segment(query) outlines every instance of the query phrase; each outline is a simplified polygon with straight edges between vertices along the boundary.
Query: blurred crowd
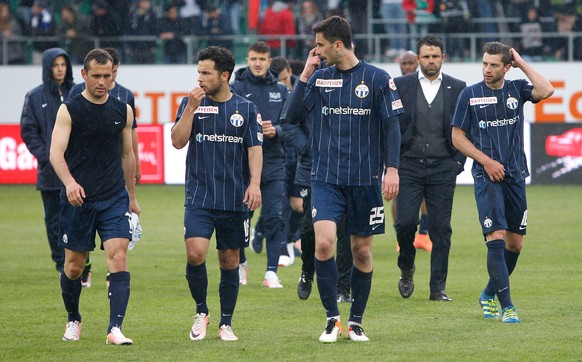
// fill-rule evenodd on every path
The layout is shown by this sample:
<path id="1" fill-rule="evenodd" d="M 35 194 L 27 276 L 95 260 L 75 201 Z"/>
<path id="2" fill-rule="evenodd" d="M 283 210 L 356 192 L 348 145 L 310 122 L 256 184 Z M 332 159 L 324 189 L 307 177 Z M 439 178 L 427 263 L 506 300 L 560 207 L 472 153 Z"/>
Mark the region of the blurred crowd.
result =
<path id="1" fill-rule="evenodd" d="M 218 45 L 232 49 L 242 37 L 251 34 L 273 36 L 268 42 L 274 56 L 303 59 L 313 46 L 312 25 L 327 16 L 339 14 L 350 20 L 354 31 L 356 51 L 361 58 L 372 52 L 369 41 L 356 34 L 389 34 L 381 38 L 382 55 L 387 58 L 395 58 L 407 49 L 415 50 L 417 39 L 429 33 L 441 34 L 446 44 L 447 57 L 456 61 L 467 60 L 469 48 L 468 34 L 481 34 L 479 41 L 500 40 L 513 44 L 525 57 L 535 61 L 545 60 L 582 59 L 582 37 L 575 37 L 574 46 L 569 48 L 567 35 L 581 31 L 582 0 L 326 0 L 56 0 L 0 0 L 0 40 L 7 40 L 6 55 L 4 47 L 0 45 L 0 63 L 15 64 L 38 63 L 40 52 L 57 45 L 68 51 L 74 63 L 80 63 L 87 51 L 95 47 L 97 38 L 100 47 L 114 47 L 119 50 L 125 62 L 136 64 L 163 63 L 186 63 L 189 36 L 195 36 L 203 42 L 194 44 L 193 51 L 199 46 Z M 22 40 L 22 36 L 32 37 L 32 44 Z"/>

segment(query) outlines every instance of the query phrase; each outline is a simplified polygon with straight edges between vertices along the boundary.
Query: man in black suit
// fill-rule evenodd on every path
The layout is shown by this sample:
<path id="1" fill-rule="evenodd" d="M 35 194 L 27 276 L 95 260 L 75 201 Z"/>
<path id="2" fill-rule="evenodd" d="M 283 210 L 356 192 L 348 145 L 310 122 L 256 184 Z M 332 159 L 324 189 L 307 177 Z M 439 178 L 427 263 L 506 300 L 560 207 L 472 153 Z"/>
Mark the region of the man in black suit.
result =
<path id="1" fill-rule="evenodd" d="M 394 79 L 398 89 L 406 112 L 399 116 L 402 138 L 399 174 L 400 178 L 400 189 L 397 199 L 397 214 L 396 233 L 400 248 L 398 263 L 401 273 L 398 288 L 403 298 L 409 298 L 414 289 L 415 256 L 416 250 L 413 244 L 418 223 L 418 211 L 424 197 L 426 203 L 429 217 L 428 222 L 428 231 L 433 244 L 431 257 L 430 300 L 437 301 L 451 301 L 445 291 L 452 231 L 450 222 L 457 174 L 461 172 L 466 158 L 452 146 L 452 130 L 450 126 L 458 95 L 467 83 L 442 73 L 441 68 L 444 59 L 443 44 L 440 38 L 434 35 L 427 35 L 417 43 L 419 71 Z"/>

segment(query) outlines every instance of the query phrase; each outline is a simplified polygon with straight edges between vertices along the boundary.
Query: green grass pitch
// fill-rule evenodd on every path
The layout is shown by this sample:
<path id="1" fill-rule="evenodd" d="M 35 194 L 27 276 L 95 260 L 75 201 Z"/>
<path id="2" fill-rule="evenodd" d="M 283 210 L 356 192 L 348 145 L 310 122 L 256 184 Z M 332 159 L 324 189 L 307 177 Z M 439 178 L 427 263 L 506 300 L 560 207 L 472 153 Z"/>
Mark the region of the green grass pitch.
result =
<path id="1" fill-rule="evenodd" d="M 356 344 L 343 337 L 334 345 L 323 345 L 317 341 L 326 321 L 316 287 L 307 302 L 296 297 L 296 285 L 300 272 L 300 260 L 278 272 L 285 288 L 271 291 L 261 285 L 266 263 L 266 254 L 254 254 L 247 248 L 250 267 L 249 284 L 241 288 L 232 326 L 240 341 L 227 343 L 219 340 L 216 333 L 219 313 L 217 256 L 212 243 L 208 259 L 210 324 L 207 340 L 194 342 L 187 337 L 195 309 L 185 278 L 185 248 L 183 244 L 183 186 L 139 186 L 137 192 L 142 212 L 143 238 L 129 254 L 131 296 L 123 331 L 136 343 L 132 346 L 109 346 L 104 343 L 109 314 L 104 280 L 106 269 L 102 251 L 93 252 L 93 287 L 82 291 L 83 333 L 79 342 L 62 342 L 66 316 L 60 293 L 59 280 L 50 258 L 44 229 L 40 196 L 33 186 L 0 186 L 0 361 L 30 360 L 39 361 L 99 361 L 103 360 L 136 361 L 226 360 L 279 361 L 381 361 L 456 360 L 561 361 L 582 359 L 582 186 L 528 186 L 529 219 L 525 247 L 511 281 L 512 297 L 523 323 L 505 326 L 500 320 L 485 320 L 476 299 L 487 281 L 486 250 L 477 220 L 472 186 L 457 187 L 453 213 L 453 235 L 447 291 L 453 303 L 428 302 L 429 254 L 419 249 L 417 256 L 416 288 L 410 300 L 401 299 L 397 289 L 399 271 L 396 265 L 395 237 L 388 214 L 387 233 L 374 239 L 374 275 L 372 291 L 363 322 L 371 343 Z M 339 306 L 343 317 L 347 319 L 349 305 Z"/>

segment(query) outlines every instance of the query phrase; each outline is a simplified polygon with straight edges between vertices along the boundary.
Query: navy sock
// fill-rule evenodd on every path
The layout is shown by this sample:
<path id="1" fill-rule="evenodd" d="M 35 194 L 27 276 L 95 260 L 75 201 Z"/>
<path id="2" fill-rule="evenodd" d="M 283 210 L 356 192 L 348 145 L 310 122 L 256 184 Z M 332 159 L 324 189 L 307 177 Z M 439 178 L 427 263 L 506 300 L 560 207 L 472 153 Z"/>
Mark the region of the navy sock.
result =
<path id="1" fill-rule="evenodd" d="M 81 282 L 81 278 L 77 278 L 76 280 L 72 280 L 67 277 L 64 271 L 60 274 L 60 285 L 61 283 L 62 296 L 66 310 L 68 314 L 68 322 L 75 321 L 81 322 L 81 316 L 79 310 L 79 304 L 80 296 L 82 288 Z"/>
<path id="2" fill-rule="evenodd" d="M 421 214 L 420 221 L 419 230 L 419 234 L 428 234 L 428 215 L 426 214 Z"/>
<path id="3" fill-rule="evenodd" d="M 231 325 L 233 315 L 237 300 L 239 288 L 239 278 L 238 267 L 234 269 L 220 269 L 221 275 L 219 290 L 221 314 L 219 326 L 225 325 Z"/>
<path id="4" fill-rule="evenodd" d="M 510 276 L 515 268 L 517 261 L 519 257 L 520 253 L 518 253 L 512 252 L 506 249 L 504 254 L 505 258 L 505 262 L 507 266 L 508 271 L 508 275 Z M 495 289 L 491 280 L 492 279 L 490 279 L 484 291 L 486 295 L 492 296 L 496 295 L 495 294 Z"/>
<path id="5" fill-rule="evenodd" d="M 361 324 L 362 319 L 367 303 L 370 294 L 372 281 L 373 271 L 366 273 L 361 271 L 354 266 L 352 266 L 351 281 L 352 295 L 353 301 L 351 306 L 349 322 L 353 322 Z"/>
<path id="6" fill-rule="evenodd" d="M 326 315 L 328 318 L 332 317 L 339 316 L 339 311 L 337 303 L 337 290 L 338 272 L 336 263 L 333 257 L 325 261 L 321 261 L 315 258 L 315 269 L 317 281 L 317 284 L 321 300 L 323 305 L 326 310 Z"/>
<path id="7" fill-rule="evenodd" d="M 488 248 L 487 261 L 487 266 L 488 272 L 500 304 L 502 308 L 504 308 L 512 304 L 510 296 L 508 269 L 505 260 L 505 240 L 497 239 L 487 242 L 486 244 Z"/>
<path id="8" fill-rule="evenodd" d="M 205 263 L 195 266 L 187 263 L 186 270 L 186 277 L 191 294 L 196 304 L 196 313 L 204 313 L 208 315 L 208 308 L 206 300 L 207 294 L 208 285 L 208 281 L 206 267 Z"/>
<path id="9" fill-rule="evenodd" d="M 124 319 L 130 294 L 130 273 L 124 270 L 123 272 L 110 273 L 109 295 L 110 315 L 110 322 L 107 333 L 109 333 L 113 327 L 121 327 Z"/>
<path id="10" fill-rule="evenodd" d="M 276 273 L 278 269 L 278 263 L 281 250 L 281 244 L 275 240 L 270 239 L 266 239 L 267 264 L 267 271 L 272 271 Z"/>
<path id="11" fill-rule="evenodd" d="M 247 261 L 246 255 L 245 253 L 245 249 L 244 247 L 239 249 L 239 264 L 241 264 Z"/>

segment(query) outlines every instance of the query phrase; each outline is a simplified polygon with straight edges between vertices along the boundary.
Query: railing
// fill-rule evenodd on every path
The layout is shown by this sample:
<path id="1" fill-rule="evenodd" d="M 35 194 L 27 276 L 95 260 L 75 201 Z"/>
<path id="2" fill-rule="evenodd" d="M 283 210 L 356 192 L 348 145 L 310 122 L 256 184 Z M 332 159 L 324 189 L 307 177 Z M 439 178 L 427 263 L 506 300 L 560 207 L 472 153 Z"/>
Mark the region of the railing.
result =
<path id="1" fill-rule="evenodd" d="M 239 35 L 231 35 L 229 36 L 187 36 L 183 38 L 187 48 L 186 55 L 186 64 L 192 64 L 195 60 L 197 50 L 219 41 L 231 41 L 233 46 L 232 50 L 236 57 L 238 63 L 244 62 L 248 46 L 254 41 L 263 40 L 280 40 L 282 45 L 279 53 L 282 57 L 303 59 L 309 50 L 305 48 L 301 54 L 297 54 L 296 50 L 288 48 L 286 44 L 291 40 L 302 41 L 314 39 L 313 35 L 281 36 Z M 8 65 L 15 49 L 19 47 L 22 51 L 24 64 L 33 64 L 35 47 L 51 44 L 57 44 L 67 50 L 66 40 L 59 37 L 14 37 L 9 39 L 0 39 L 1 54 L 0 59 L 0 65 Z M 151 42 L 155 43 L 154 52 L 154 62 L 158 64 L 164 64 L 163 47 L 164 41 L 155 36 L 122 36 L 120 37 L 88 37 L 84 39 L 91 47 L 109 46 L 113 43 L 122 52 L 124 64 L 132 64 L 131 59 L 124 54 L 124 50 L 129 45 L 141 42 Z M 445 43 L 453 39 L 466 39 L 467 58 L 462 61 L 480 61 L 482 43 L 493 39 L 508 42 L 520 39 L 523 34 L 507 32 L 503 33 L 474 33 L 452 34 L 438 34 Z M 353 36 L 356 41 L 364 41 L 367 45 L 366 60 L 373 62 L 393 61 L 393 59 L 387 59 L 382 53 L 382 44 L 392 39 L 400 38 L 414 44 L 419 36 L 410 34 L 394 34 L 378 33 L 376 34 L 357 34 Z M 565 46 L 566 61 L 582 60 L 582 32 L 563 33 L 553 32 L 545 32 L 540 36 L 549 41 L 560 41 Z M 556 60 L 549 57 L 544 60 Z"/>

